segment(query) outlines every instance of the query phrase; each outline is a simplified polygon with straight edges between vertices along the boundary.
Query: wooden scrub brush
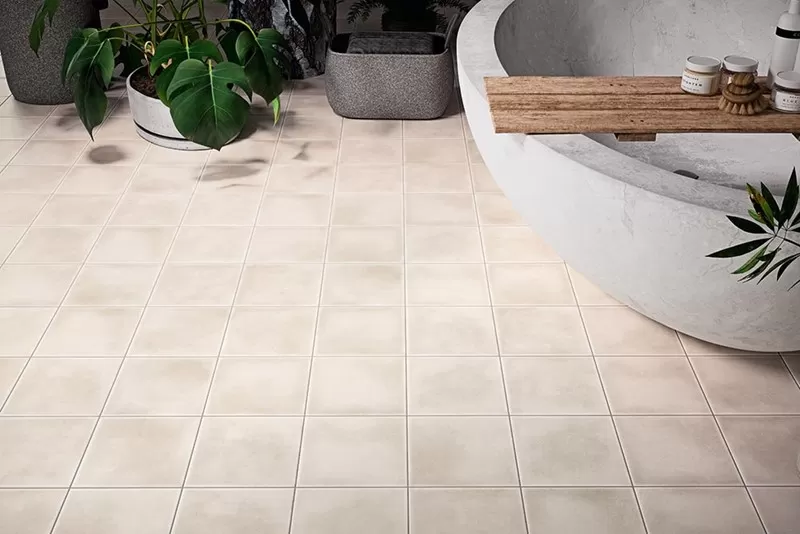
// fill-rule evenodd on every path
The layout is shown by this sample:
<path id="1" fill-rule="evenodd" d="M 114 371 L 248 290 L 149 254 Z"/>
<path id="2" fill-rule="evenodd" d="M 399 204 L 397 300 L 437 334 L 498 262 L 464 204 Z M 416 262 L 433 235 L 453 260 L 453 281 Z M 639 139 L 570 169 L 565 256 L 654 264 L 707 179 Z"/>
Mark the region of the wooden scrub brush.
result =
<path id="1" fill-rule="evenodd" d="M 763 112 L 768 106 L 768 102 L 766 98 L 763 94 L 763 89 L 756 83 L 755 76 L 751 73 L 738 73 L 733 76 L 731 81 L 723 90 L 723 95 L 720 100 L 718 106 L 720 110 L 737 115 L 753 115 Z"/>

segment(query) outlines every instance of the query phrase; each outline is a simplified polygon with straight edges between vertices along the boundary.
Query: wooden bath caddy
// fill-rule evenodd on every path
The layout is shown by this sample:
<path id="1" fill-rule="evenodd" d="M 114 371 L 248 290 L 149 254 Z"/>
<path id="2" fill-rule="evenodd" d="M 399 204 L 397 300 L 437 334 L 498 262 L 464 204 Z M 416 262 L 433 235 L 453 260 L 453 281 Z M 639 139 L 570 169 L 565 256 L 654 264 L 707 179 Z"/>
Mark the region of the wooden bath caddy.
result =
<path id="1" fill-rule="evenodd" d="M 800 114 L 786 114 L 769 110 L 754 116 L 731 115 L 718 109 L 720 96 L 706 97 L 687 94 L 681 91 L 681 77 L 532 77 L 486 77 L 485 84 L 496 133 L 557 134 L 596 133 L 614 133 L 619 141 L 654 141 L 658 133 L 800 133 Z"/>

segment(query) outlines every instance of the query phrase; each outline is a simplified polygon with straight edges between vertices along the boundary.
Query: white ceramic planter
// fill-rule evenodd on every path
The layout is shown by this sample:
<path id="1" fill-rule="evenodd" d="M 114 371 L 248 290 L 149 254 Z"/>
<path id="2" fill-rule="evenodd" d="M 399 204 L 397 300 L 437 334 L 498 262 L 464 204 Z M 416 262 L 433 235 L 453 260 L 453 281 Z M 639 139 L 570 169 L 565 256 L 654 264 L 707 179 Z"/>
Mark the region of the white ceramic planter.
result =
<path id="1" fill-rule="evenodd" d="M 182 136 L 175 126 L 170 113 L 170 109 L 157 98 L 153 98 L 143 94 L 132 87 L 130 81 L 138 69 L 126 79 L 127 92 L 131 110 L 138 134 L 147 141 L 162 147 L 180 150 L 208 150 L 208 148 L 188 140 Z"/>

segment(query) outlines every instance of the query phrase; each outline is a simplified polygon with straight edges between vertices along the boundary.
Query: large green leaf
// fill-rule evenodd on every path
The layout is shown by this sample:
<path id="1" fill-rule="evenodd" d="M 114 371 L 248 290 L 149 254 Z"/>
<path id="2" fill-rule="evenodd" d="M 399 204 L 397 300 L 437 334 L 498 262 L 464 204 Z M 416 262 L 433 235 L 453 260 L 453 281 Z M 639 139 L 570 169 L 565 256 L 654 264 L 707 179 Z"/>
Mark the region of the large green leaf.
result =
<path id="1" fill-rule="evenodd" d="M 134 71 L 143 65 L 145 58 L 144 52 L 137 46 L 131 43 L 125 43 L 120 47 L 116 61 L 124 67 L 120 75 L 121 77 L 126 78 Z"/>
<path id="2" fill-rule="evenodd" d="M 236 42 L 241 30 L 231 25 L 226 27 L 221 24 L 217 24 L 216 29 L 216 33 L 219 44 L 225 55 L 227 61 L 241 64 L 236 51 Z"/>
<path id="3" fill-rule="evenodd" d="M 95 29 L 77 30 L 67 46 L 62 74 L 65 82 L 69 83 L 73 90 L 75 103 L 80 119 L 91 136 L 94 128 L 102 122 L 107 108 L 107 99 L 104 93 L 111 81 L 115 65 L 111 43 Z"/>
<path id="4" fill-rule="evenodd" d="M 60 0 L 44 0 L 37 11 L 31 26 L 29 36 L 29 44 L 31 48 L 37 56 L 40 48 L 45 29 L 45 22 L 52 26 L 53 18 L 59 8 Z"/>
<path id="5" fill-rule="evenodd" d="M 246 31 L 240 32 L 236 40 L 235 47 L 237 55 L 255 93 L 261 96 L 269 103 L 275 102 L 283 90 L 284 81 L 288 75 L 289 61 L 285 46 L 285 41 L 278 31 L 271 29 L 263 29 L 258 34 L 257 39 L 254 39 L 252 34 Z M 280 106 L 273 103 L 273 110 L 275 121 L 278 120 Z"/>
<path id="6" fill-rule="evenodd" d="M 767 234 L 769 233 L 759 225 L 749 220 L 740 217 L 734 216 L 728 216 L 728 219 L 738 228 L 748 233 L 755 234 Z"/>
<path id="7" fill-rule="evenodd" d="M 755 250 L 762 245 L 771 239 L 769 238 L 763 238 L 754 240 L 727 248 L 708 255 L 707 257 L 716 258 L 729 258 L 741 256 Z"/>
<path id="8" fill-rule="evenodd" d="M 168 96 L 168 90 L 178 68 L 183 61 L 190 59 L 194 59 L 204 62 L 210 58 L 219 63 L 224 60 L 217 46 L 213 42 L 205 40 L 199 40 L 189 43 L 182 43 L 173 39 L 167 39 L 160 42 L 150 63 L 150 74 L 154 76 L 159 69 L 164 69 L 157 75 L 155 87 L 159 98 L 165 105 L 170 105 L 170 100 Z"/>
<path id="9" fill-rule="evenodd" d="M 782 219 L 787 222 L 792 219 L 798 203 L 798 198 L 800 195 L 800 188 L 797 180 L 796 169 L 793 169 L 790 179 L 785 192 L 781 210 Z"/>
<path id="10" fill-rule="evenodd" d="M 246 122 L 250 103 L 233 89 L 238 88 L 251 97 L 252 92 L 249 82 L 242 66 L 229 62 L 222 62 L 215 66 L 210 62 L 204 63 L 196 59 L 187 59 L 180 64 L 168 89 L 168 97 L 171 102 L 170 108 L 172 118 L 178 131 L 188 139 L 200 144 L 217 150 L 232 140 L 240 133 Z"/>

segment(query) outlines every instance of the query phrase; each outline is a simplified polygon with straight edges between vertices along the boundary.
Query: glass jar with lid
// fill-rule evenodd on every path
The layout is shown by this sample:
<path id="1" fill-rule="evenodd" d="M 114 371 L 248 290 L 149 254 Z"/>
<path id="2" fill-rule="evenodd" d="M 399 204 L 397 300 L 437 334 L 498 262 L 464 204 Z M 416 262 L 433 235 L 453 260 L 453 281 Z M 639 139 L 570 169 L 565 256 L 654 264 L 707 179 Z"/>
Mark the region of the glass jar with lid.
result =
<path id="1" fill-rule="evenodd" d="M 722 76 L 722 81 L 723 87 L 731 83 L 734 75 L 741 73 L 750 73 L 757 77 L 759 62 L 755 59 L 744 56 L 731 55 L 725 57 L 723 61 Z"/>
<path id="2" fill-rule="evenodd" d="M 784 71 L 775 75 L 772 89 L 771 100 L 771 106 L 774 110 L 786 113 L 800 113 L 800 72 L 794 71 Z"/>
<path id="3" fill-rule="evenodd" d="M 685 92 L 692 94 L 706 96 L 716 95 L 719 91 L 720 71 L 721 63 L 719 59 L 713 57 L 703 56 L 690 56 L 686 61 L 681 81 L 681 89 Z"/>

